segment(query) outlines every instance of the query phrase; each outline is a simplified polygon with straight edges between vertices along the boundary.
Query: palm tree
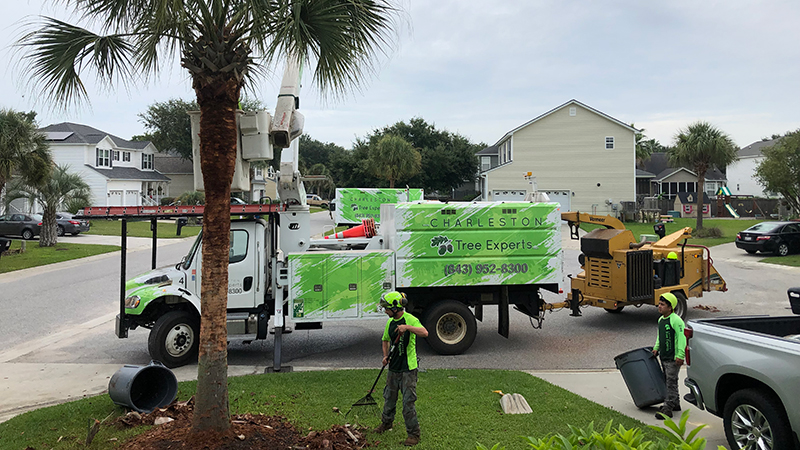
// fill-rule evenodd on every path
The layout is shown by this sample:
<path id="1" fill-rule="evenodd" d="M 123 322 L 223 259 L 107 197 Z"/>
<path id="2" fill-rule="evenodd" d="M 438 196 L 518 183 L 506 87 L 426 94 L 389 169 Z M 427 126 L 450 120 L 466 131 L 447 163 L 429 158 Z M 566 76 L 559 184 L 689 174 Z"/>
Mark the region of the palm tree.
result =
<path id="1" fill-rule="evenodd" d="M 705 176 L 708 171 L 717 168 L 723 169 L 738 159 L 737 153 L 738 149 L 730 136 L 707 122 L 698 121 L 679 131 L 675 138 L 675 145 L 668 152 L 670 163 L 675 167 L 683 166 L 692 168 L 697 175 L 697 198 L 696 208 L 698 213 L 697 218 L 696 229 L 702 228 L 703 215 L 701 210 L 703 205 Z"/>
<path id="2" fill-rule="evenodd" d="M 92 67 L 100 80 L 110 86 L 118 79 L 130 81 L 145 75 L 155 75 L 166 59 L 179 55 L 181 64 L 189 73 L 200 111 L 200 154 L 206 198 L 203 226 L 200 353 L 193 430 L 224 432 L 230 428 L 227 383 L 227 343 L 226 318 L 230 216 L 230 195 L 235 161 L 237 132 L 235 116 L 242 88 L 267 71 L 261 64 L 268 67 L 290 58 L 309 65 L 316 62 L 313 79 L 322 92 L 339 95 L 358 85 L 373 66 L 376 54 L 391 44 L 393 21 L 397 10 L 384 0 L 63 0 L 89 23 L 102 25 L 103 35 L 45 16 L 43 26 L 20 38 L 31 75 L 49 96 L 64 105 L 88 96 L 80 74 L 84 67 Z"/>
<path id="3" fill-rule="evenodd" d="M 60 209 L 73 202 L 78 202 L 84 204 L 90 204 L 91 198 L 91 190 L 89 186 L 80 175 L 69 172 L 67 165 L 56 165 L 53 170 L 51 176 L 42 183 L 27 185 L 21 180 L 16 181 L 9 190 L 8 196 L 12 199 L 19 198 L 27 198 L 32 202 L 36 202 L 43 208 L 43 220 L 39 243 L 39 247 L 51 247 L 57 245 L 57 229 L 56 212 Z"/>
<path id="4" fill-rule="evenodd" d="M 51 154 L 44 135 L 38 132 L 35 120 L 35 112 L 24 113 L 3 108 L 0 112 L 0 199 L 7 183 L 13 175 L 18 174 L 28 183 L 38 183 L 45 179 L 50 173 L 52 161 Z M 10 201 L 6 195 L 5 204 L 7 205 Z"/>
<path id="5" fill-rule="evenodd" d="M 394 188 L 396 181 L 410 178 L 417 174 L 421 169 L 421 154 L 407 141 L 401 137 L 393 134 L 388 134 L 383 137 L 373 146 L 369 149 L 369 159 L 368 164 L 373 174 L 379 178 L 385 179 L 389 181 L 390 188 Z"/>

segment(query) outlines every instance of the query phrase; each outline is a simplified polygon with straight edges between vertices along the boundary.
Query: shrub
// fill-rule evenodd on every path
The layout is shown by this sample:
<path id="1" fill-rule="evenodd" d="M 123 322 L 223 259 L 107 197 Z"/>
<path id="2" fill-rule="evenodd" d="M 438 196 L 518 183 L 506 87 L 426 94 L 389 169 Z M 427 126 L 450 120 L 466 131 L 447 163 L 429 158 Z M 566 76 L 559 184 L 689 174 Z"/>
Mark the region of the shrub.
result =
<path id="1" fill-rule="evenodd" d="M 648 425 L 663 436 L 654 441 L 645 441 L 642 432 L 639 428 L 625 429 L 621 424 L 614 430 L 612 421 L 608 422 L 602 431 L 594 431 L 594 424 L 590 423 L 586 429 L 582 429 L 569 425 L 571 435 L 551 434 L 543 438 L 523 437 L 528 446 L 536 450 L 560 450 L 603 449 L 614 450 L 618 449 L 635 450 L 704 450 L 706 446 L 706 439 L 697 437 L 698 432 L 707 425 L 701 425 L 687 433 L 686 424 L 689 417 L 689 411 L 685 410 L 678 423 L 666 417 L 663 427 Z M 490 450 L 479 443 L 476 450 Z M 502 450 L 497 443 L 491 450 Z M 722 446 L 718 450 L 725 450 Z"/>
<path id="2" fill-rule="evenodd" d="M 175 200 L 175 197 L 162 197 L 160 201 L 160 205 L 163 206 L 168 206 L 172 204 Z"/>
<path id="3" fill-rule="evenodd" d="M 192 192 L 187 192 L 181 195 L 176 199 L 176 203 L 178 202 L 182 205 L 203 205 L 205 202 L 205 196 L 203 192 L 195 191 L 190 191 Z"/>
<path id="4" fill-rule="evenodd" d="M 722 231 L 717 227 L 704 227 L 699 229 L 698 229 L 693 233 L 693 237 L 702 238 L 721 238 L 723 235 Z"/>

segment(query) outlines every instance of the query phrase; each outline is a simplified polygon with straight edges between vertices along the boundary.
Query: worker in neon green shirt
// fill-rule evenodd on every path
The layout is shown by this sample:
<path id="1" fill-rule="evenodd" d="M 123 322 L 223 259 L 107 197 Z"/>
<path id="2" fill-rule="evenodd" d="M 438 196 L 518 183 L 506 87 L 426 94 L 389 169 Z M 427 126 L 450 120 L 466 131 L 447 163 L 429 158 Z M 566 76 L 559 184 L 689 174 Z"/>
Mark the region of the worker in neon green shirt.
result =
<path id="1" fill-rule="evenodd" d="M 671 293 L 663 293 L 659 299 L 658 310 L 661 315 L 658 322 L 658 336 L 652 352 L 660 357 L 666 380 L 667 396 L 666 400 L 655 415 L 656 418 L 662 420 L 666 417 L 673 417 L 673 411 L 681 411 L 678 389 L 678 377 L 680 368 L 684 363 L 686 344 L 686 338 L 684 334 L 685 323 L 674 311 L 678 301 L 676 296 Z"/>
<path id="2" fill-rule="evenodd" d="M 382 423 L 374 431 L 378 433 L 382 433 L 392 428 L 398 397 L 398 393 L 402 393 L 403 415 L 408 436 L 403 444 L 407 446 L 414 446 L 420 441 L 420 429 L 415 407 L 417 375 L 416 336 L 424 338 L 428 336 L 428 331 L 415 316 L 405 311 L 407 300 L 405 294 L 393 290 L 382 295 L 380 302 L 381 306 L 389 317 L 382 337 L 383 365 L 389 367 L 384 395 L 385 404 L 381 418 Z M 394 348 L 390 345 L 395 341 Z"/>

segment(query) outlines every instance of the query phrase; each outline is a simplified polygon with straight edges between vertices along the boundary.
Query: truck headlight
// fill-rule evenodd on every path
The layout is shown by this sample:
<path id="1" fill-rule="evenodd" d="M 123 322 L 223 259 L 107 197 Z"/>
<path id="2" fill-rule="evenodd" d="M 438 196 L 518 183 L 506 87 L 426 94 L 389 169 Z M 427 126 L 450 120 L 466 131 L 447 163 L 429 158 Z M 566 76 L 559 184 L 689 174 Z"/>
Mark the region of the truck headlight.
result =
<path id="1" fill-rule="evenodd" d="M 128 297 L 125 299 L 125 307 L 128 308 L 137 308 L 140 302 L 140 297 L 137 295 L 133 295 Z"/>

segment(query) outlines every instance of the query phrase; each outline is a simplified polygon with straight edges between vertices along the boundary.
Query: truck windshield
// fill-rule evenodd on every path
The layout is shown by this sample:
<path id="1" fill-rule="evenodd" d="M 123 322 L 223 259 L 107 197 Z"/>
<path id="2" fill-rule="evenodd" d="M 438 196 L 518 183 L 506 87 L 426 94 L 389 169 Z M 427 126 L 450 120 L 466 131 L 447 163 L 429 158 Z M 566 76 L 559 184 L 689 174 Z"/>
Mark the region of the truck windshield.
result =
<path id="1" fill-rule="evenodd" d="M 195 241 L 190 250 L 184 259 L 183 266 L 184 269 L 188 269 L 191 265 L 192 260 L 201 246 L 202 238 L 202 230 L 198 235 Z"/>

